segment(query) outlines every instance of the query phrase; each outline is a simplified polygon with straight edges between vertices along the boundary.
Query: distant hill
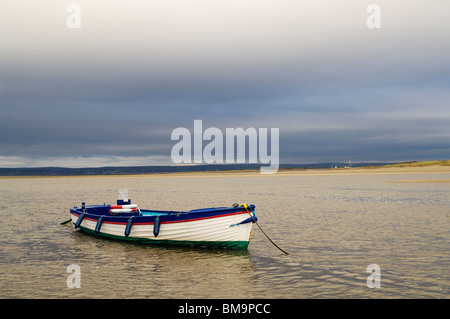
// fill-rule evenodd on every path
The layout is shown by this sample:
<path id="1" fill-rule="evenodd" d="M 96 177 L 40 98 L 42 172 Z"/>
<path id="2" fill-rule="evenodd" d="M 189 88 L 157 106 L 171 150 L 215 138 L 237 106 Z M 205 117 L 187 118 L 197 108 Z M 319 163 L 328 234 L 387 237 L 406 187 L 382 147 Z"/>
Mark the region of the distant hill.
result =
<path id="1" fill-rule="evenodd" d="M 387 165 L 384 167 L 417 167 L 436 166 L 450 166 L 450 160 L 438 160 L 436 161 L 415 161 L 399 163 Z"/>
<path id="2" fill-rule="evenodd" d="M 162 173 L 185 172 L 216 171 L 249 170 L 259 170 L 262 164 L 203 164 L 201 165 L 163 166 L 137 166 L 115 167 L 98 167 L 76 168 L 54 167 L 22 168 L 0 168 L 0 176 L 74 176 L 97 175 L 130 175 L 143 174 Z M 313 163 L 309 164 L 280 164 L 279 169 L 321 169 L 339 167 L 345 167 L 349 165 L 348 163 Z M 351 167 L 374 166 L 381 166 L 393 163 L 364 163 L 352 163 Z"/>

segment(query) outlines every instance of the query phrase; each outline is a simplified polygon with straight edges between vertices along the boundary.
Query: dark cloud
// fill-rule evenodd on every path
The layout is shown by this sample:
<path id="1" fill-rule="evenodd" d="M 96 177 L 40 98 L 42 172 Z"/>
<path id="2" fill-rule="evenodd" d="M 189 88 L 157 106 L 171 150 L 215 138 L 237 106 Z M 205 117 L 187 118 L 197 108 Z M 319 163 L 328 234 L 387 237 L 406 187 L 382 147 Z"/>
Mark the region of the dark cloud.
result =
<path id="1" fill-rule="evenodd" d="M 63 4 L 26 19 L 17 7 L 5 23 L 12 36 L 1 43 L 4 56 L 0 63 L 0 166 L 9 166 L 12 159 L 33 165 L 46 162 L 68 164 L 67 158 L 92 158 L 93 162 L 114 164 L 152 161 L 170 164 L 171 132 L 178 127 L 193 128 L 194 119 L 202 119 L 204 128 L 211 127 L 276 127 L 280 129 L 280 162 L 356 160 L 397 160 L 450 158 L 450 99 L 449 22 L 441 13 L 447 2 L 439 1 L 432 5 L 415 2 L 402 2 L 410 11 L 406 14 L 402 5 L 381 1 L 384 23 L 380 30 L 368 30 L 365 25 L 365 6 L 342 7 L 323 0 L 320 5 L 308 4 L 305 8 L 289 0 L 274 4 L 263 1 L 256 12 L 244 6 L 239 12 L 231 2 L 220 9 L 211 4 L 184 12 L 171 12 L 168 4 L 151 7 L 149 19 L 124 2 L 125 12 L 110 7 L 109 20 L 101 15 L 102 10 L 87 2 L 80 3 L 88 20 L 79 31 L 53 27 Z M 121 25 L 113 26 L 114 17 L 120 17 Z M 420 14 L 425 7 L 427 16 Z M 167 14 L 157 16 L 154 11 Z"/>

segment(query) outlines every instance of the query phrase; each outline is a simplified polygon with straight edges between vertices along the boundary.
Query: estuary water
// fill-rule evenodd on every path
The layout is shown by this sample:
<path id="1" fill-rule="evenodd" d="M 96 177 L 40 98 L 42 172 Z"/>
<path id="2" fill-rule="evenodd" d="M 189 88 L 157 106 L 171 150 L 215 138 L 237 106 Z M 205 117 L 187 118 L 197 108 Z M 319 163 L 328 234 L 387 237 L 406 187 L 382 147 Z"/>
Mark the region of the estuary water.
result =
<path id="1" fill-rule="evenodd" d="M 290 175 L 228 174 L 29 178 L 0 178 L 0 298 L 249 298 L 448 298 L 450 294 L 450 183 L 438 183 L 442 179 L 448 179 L 450 174 L 376 174 L 304 175 L 300 173 Z M 248 251 L 190 248 L 158 247 L 113 241 L 83 234 L 71 225 L 60 225 L 69 218 L 69 208 L 84 203 L 91 204 L 115 203 L 119 189 L 128 189 L 129 197 L 142 208 L 164 210 L 185 210 L 242 203 L 255 204 L 259 224 L 275 243 L 290 254 L 285 255 L 270 243 L 258 227 L 254 226 Z M 68 288 L 68 265 L 77 265 L 80 270 L 80 288 Z M 370 283 L 378 283 L 379 288 L 369 288 L 368 278 L 373 273 L 366 271 L 369 265 L 379 266 L 378 277 L 369 279 Z"/>

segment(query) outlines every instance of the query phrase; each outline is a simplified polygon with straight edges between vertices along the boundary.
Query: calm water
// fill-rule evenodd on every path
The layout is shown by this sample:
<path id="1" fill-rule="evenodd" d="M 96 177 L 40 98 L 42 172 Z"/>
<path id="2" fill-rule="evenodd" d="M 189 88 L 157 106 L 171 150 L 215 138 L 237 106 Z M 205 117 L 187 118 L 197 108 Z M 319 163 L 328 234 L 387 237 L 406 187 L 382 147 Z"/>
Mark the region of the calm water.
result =
<path id="1" fill-rule="evenodd" d="M 450 175 L 420 175 L 301 176 L 205 177 L 120 177 L 0 179 L 0 232 L 0 298 L 448 298 L 450 294 L 450 183 L 389 183 L 390 180 L 448 178 Z M 117 190 L 126 187 L 132 200 L 143 208 L 184 210 L 215 206 L 226 206 L 236 203 L 254 203 L 261 227 L 276 243 L 291 254 L 285 255 L 275 248 L 255 225 L 248 251 L 237 251 L 152 247 L 106 240 L 82 234 L 70 225 L 59 225 L 69 218 L 68 209 L 84 201 L 89 204 L 115 203 Z M 81 270 L 81 288 L 68 289 L 66 282 L 69 264 L 78 264 Z M 367 288 L 367 266 L 377 264 L 381 270 L 381 288 Z"/>

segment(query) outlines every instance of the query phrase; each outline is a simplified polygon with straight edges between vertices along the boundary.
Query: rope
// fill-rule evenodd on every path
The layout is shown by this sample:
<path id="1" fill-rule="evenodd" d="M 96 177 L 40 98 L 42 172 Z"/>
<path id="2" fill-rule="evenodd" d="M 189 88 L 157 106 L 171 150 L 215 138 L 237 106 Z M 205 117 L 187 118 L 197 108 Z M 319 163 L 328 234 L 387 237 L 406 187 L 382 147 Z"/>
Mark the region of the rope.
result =
<path id="1" fill-rule="evenodd" d="M 250 207 L 246 204 L 243 204 L 242 207 L 244 207 L 249 214 L 252 218 L 254 223 L 257 225 L 262 232 L 273 245 L 285 254 L 290 254 L 279 247 L 279 246 L 274 243 L 271 239 L 265 232 L 254 218 L 252 212 L 253 214 L 253 212 Z M 250 208 L 250 212 L 249 210 L 248 208 Z"/>

